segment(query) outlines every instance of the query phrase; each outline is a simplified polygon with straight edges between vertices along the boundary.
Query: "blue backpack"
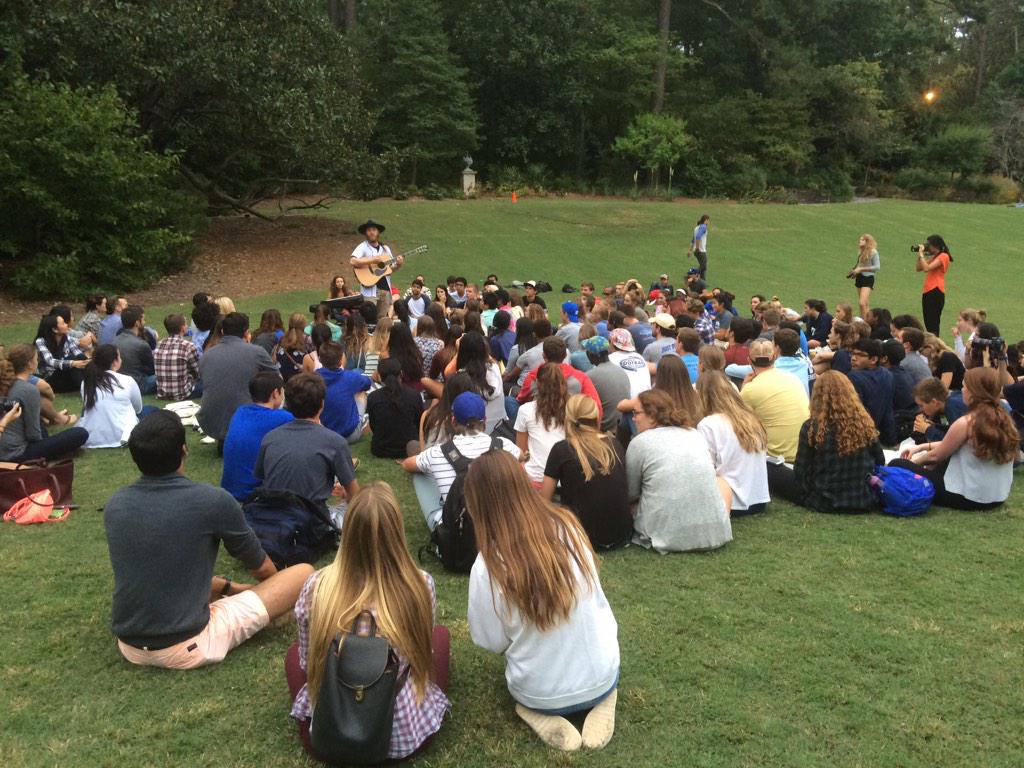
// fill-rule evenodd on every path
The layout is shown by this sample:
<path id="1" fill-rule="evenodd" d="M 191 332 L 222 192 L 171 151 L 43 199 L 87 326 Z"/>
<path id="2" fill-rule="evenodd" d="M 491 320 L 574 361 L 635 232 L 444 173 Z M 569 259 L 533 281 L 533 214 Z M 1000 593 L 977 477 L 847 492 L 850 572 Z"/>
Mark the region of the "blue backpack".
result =
<path id="1" fill-rule="evenodd" d="M 339 532 L 326 511 L 319 505 L 292 493 L 259 489 L 242 506 L 246 521 L 259 540 L 262 547 L 278 569 L 301 563 L 315 563 L 317 559 L 326 553 L 338 548 Z"/>
<path id="2" fill-rule="evenodd" d="M 886 514 L 902 517 L 916 516 L 925 512 L 930 507 L 935 495 L 935 488 L 930 480 L 906 468 L 880 466 L 876 468 L 872 484 L 878 495 L 882 510 Z"/>

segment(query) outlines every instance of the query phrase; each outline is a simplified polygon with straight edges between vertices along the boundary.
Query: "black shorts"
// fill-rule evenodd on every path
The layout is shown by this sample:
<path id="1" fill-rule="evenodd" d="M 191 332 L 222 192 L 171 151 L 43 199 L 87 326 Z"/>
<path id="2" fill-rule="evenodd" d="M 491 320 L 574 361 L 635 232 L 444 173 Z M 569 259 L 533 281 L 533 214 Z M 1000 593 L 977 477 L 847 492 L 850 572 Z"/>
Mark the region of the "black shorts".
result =
<path id="1" fill-rule="evenodd" d="M 855 279 L 855 286 L 858 288 L 865 288 L 873 289 L 875 281 L 875 277 L 862 274 L 858 274 Z"/>

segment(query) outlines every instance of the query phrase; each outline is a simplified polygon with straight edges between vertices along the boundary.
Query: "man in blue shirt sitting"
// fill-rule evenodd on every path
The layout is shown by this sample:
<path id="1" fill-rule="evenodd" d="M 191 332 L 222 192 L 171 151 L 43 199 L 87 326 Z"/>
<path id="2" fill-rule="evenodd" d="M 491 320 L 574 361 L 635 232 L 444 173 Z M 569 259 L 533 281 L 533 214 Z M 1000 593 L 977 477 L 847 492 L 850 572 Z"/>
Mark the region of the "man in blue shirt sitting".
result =
<path id="1" fill-rule="evenodd" d="M 893 403 L 895 386 L 892 375 L 889 370 L 879 365 L 883 352 L 882 342 L 876 339 L 860 339 L 851 353 L 852 370 L 849 376 L 865 408 L 871 416 L 879 432 L 879 439 L 883 446 L 894 446 L 898 441 L 895 423 Z"/>
<path id="2" fill-rule="evenodd" d="M 322 366 L 317 372 L 324 380 L 326 391 L 324 407 L 320 420 L 321 424 L 345 438 L 349 444 L 354 444 L 361 439 L 368 423 L 368 419 L 365 414 L 366 406 L 366 397 L 362 394 L 370 389 L 372 382 L 361 370 L 345 370 L 343 366 L 344 360 L 343 348 L 337 342 L 328 342 L 321 347 L 319 355 Z"/>
<path id="3" fill-rule="evenodd" d="M 253 377 L 248 387 L 253 402 L 238 407 L 231 420 L 224 445 L 224 459 L 221 486 L 240 502 L 246 501 L 260 485 L 260 481 L 253 475 L 263 437 L 277 427 L 293 420 L 293 415 L 282 408 L 284 401 L 284 382 L 280 374 L 275 372 L 260 372 Z"/>

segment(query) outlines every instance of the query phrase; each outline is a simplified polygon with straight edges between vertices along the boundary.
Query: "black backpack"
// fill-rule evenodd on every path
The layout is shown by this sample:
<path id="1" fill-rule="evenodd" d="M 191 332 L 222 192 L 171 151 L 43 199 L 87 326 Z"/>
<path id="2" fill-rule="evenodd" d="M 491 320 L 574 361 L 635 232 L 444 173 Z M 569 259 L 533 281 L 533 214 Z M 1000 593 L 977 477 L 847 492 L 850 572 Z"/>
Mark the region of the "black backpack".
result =
<path id="1" fill-rule="evenodd" d="M 323 554 L 337 548 L 340 534 L 325 509 L 320 505 L 289 492 L 259 490 L 241 506 L 247 522 L 258 538 L 265 552 L 279 569 L 300 563 L 313 564 Z"/>
<path id="2" fill-rule="evenodd" d="M 431 535 L 431 541 L 436 547 L 438 556 L 446 570 L 466 573 L 470 571 L 477 555 L 474 525 L 466 508 L 464 491 L 465 477 L 472 460 L 465 457 L 455 446 L 453 441 L 449 440 L 441 446 L 442 452 L 457 474 L 444 501 L 441 520 Z M 501 439 L 492 435 L 489 451 L 502 450 Z"/>

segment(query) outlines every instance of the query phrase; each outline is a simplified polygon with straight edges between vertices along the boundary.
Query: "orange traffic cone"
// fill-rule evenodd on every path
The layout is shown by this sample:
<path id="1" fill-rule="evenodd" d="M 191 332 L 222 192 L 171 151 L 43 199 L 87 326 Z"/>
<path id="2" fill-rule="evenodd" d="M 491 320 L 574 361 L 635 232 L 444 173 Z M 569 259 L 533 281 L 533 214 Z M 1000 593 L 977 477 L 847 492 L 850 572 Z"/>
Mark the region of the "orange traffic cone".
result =
<path id="1" fill-rule="evenodd" d="M 511 202 L 516 204 L 517 200 L 517 194 L 514 190 L 511 194 Z"/>

